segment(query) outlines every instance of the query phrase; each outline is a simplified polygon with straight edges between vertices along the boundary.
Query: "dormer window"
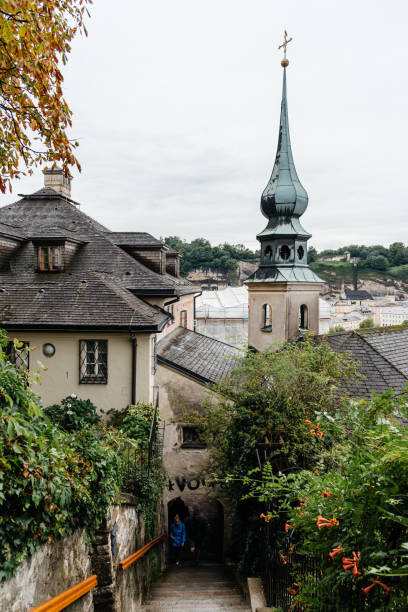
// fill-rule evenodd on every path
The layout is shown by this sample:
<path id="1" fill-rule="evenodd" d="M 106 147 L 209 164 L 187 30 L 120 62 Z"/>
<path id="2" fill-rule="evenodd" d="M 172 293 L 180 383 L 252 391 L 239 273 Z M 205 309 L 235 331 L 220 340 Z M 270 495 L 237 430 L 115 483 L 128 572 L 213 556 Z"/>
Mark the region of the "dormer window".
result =
<path id="1" fill-rule="evenodd" d="M 61 246 L 38 246 L 38 260 L 39 270 L 43 272 L 54 272 L 61 271 L 62 267 L 62 251 Z"/>

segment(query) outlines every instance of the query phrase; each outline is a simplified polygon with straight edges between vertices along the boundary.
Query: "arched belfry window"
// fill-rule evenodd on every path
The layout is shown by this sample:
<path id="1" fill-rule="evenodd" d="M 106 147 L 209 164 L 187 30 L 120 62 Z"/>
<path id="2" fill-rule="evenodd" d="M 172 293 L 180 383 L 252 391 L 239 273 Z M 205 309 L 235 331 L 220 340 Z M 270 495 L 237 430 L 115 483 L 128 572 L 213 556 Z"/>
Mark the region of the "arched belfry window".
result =
<path id="1" fill-rule="evenodd" d="M 303 303 L 300 307 L 299 312 L 299 328 L 302 329 L 308 329 L 309 322 L 308 321 L 308 307 L 304 304 Z"/>
<path id="2" fill-rule="evenodd" d="M 269 304 L 264 304 L 262 308 L 262 323 L 261 330 L 267 332 L 271 332 L 272 330 L 272 310 Z"/>
<path id="3" fill-rule="evenodd" d="M 270 245 L 267 245 L 264 251 L 264 256 L 270 258 L 272 257 L 272 249 Z"/>

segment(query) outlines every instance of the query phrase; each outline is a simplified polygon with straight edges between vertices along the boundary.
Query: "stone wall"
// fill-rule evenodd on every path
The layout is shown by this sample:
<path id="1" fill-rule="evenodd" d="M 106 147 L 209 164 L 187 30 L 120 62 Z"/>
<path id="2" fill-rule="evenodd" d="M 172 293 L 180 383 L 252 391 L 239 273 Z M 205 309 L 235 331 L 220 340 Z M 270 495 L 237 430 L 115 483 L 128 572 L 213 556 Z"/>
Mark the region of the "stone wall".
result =
<path id="1" fill-rule="evenodd" d="M 165 566 L 165 542 L 159 544 L 143 558 L 137 561 L 125 571 L 120 568 L 120 562 L 146 544 L 145 524 L 142 514 L 136 511 L 136 506 L 128 502 L 112 507 L 105 523 L 97 533 L 95 541 L 92 546 L 85 543 L 85 534 L 81 531 L 54 543 L 43 545 L 36 553 L 26 560 L 18 567 L 14 577 L 0 585 L 0 609 L 9 612 L 26 612 L 94 574 L 98 576 L 98 586 L 69 607 L 70 612 L 137 612 L 152 581 Z M 158 516 L 158 534 L 163 528 L 163 512 L 161 507 Z"/>
<path id="2" fill-rule="evenodd" d="M 92 575 L 90 554 L 91 550 L 89 546 L 85 544 L 83 532 L 77 532 L 72 535 L 54 543 L 44 545 L 35 553 L 19 566 L 13 578 L 0 585 L 0 609 L 9 612 L 26 612 L 77 583 L 84 580 Z M 92 591 L 70 606 L 70 612 L 93 612 Z"/>

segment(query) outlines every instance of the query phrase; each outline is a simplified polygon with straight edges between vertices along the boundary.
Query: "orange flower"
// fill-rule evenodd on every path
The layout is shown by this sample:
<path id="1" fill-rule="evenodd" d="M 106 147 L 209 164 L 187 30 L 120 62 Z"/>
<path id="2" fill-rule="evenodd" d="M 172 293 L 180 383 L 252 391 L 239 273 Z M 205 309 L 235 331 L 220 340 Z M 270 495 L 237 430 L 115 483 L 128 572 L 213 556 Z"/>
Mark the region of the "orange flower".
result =
<path id="1" fill-rule="evenodd" d="M 326 491 L 322 491 L 322 497 L 325 498 L 329 498 L 333 496 L 334 495 L 330 492 Z"/>
<path id="2" fill-rule="evenodd" d="M 343 551 L 342 547 L 343 546 L 339 545 L 330 552 L 329 555 L 332 560 L 334 559 L 336 555 Z"/>
<path id="3" fill-rule="evenodd" d="M 372 578 L 372 584 L 367 587 L 363 588 L 362 589 L 362 590 L 366 596 L 367 596 L 370 590 L 377 584 L 382 587 L 385 591 L 387 596 L 389 593 L 391 587 L 389 587 L 383 583 L 378 580 L 378 575 L 376 579 Z"/>
<path id="4" fill-rule="evenodd" d="M 358 566 L 360 559 L 360 551 L 356 554 L 353 550 L 352 556 L 353 554 L 352 558 L 346 558 L 344 555 L 342 559 L 343 567 L 343 568 L 346 573 L 349 569 L 353 569 L 353 576 L 356 577 L 362 574 L 358 571 Z"/>
<path id="5" fill-rule="evenodd" d="M 317 520 L 317 524 L 319 531 L 320 531 L 322 527 L 332 527 L 337 526 L 339 525 L 339 521 L 335 518 L 327 519 L 319 515 Z"/>
<path id="6" fill-rule="evenodd" d="M 362 590 L 367 597 L 369 591 L 375 586 L 375 583 L 372 584 L 365 588 L 362 588 Z"/>
<path id="7" fill-rule="evenodd" d="M 289 552 L 293 552 L 294 548 L 292 544 L 289 548 Z"/>
<path id="8" fill-rule="evenodd" d="M 286 565 L 288 563 L 286 558 L 285 557 L 282 553 L 280 553 L 280 557 L 283 564 Z"/>
<path id="9" fill-rule="evenodd" d="M 306 419 L 305 418 L 305 423 L 309 425 L 313 424 L 312 423 L 310 420 Z"/>
<path id="10" fill-rule="evenodd" d="M 294 589 L 293 588 L 289 589 L 289 594 L 294 595 L 298 594 L 296 593 L 298 592 Z"/>
<path id="11" fill-rule="evenodd" d="M 286 523 L 285 526 L 285 532 L 288 532 L 292 527 L 293 526 L 288 523 Z"/>
<path id="12" fill-rule="evenodd" d="M 320 430 L 317 431 L 317 436 L 322 437 L 323 437 L 324 433 L 323 435 L 323 432 Z"/>

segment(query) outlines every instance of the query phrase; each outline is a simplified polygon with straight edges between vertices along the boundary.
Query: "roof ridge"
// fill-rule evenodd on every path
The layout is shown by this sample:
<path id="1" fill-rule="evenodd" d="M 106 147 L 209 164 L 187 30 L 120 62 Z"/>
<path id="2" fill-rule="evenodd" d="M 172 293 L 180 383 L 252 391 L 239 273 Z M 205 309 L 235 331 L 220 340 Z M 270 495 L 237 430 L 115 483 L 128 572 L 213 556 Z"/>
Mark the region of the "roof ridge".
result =
<path id="1" fill-rule="evenodd" d="M 365 334 L 360 334 L 358 330 L 353 330 L 353 333 L 357 333 L 355 334 L 360 338 L 378 355 L 383 359 L 397 372 L 401 375 L 407 380 L 408 380 L 408 376 L 403 372 L 384 355 L 365 338 Z M 383 380 L 385 380 L 384 378 L 383 376 Z M 368 333 L 367 336 L 369 335 Z"/>

